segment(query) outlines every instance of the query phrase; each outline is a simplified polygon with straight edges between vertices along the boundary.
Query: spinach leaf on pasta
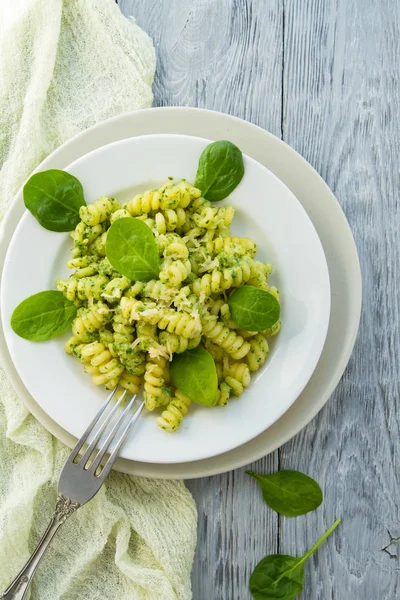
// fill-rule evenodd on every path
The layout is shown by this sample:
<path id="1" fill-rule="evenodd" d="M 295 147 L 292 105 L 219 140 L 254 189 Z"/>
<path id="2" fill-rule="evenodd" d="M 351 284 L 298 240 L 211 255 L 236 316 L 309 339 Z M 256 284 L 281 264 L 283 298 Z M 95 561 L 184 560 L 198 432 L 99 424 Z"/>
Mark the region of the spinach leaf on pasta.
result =
<path id="1" fill-rule="evenodd" d="M 68 232 L 73 230 L 80 221 L 79 211 L 80 207 L 86 205 L 82 186 L 78 179 L 65 171 L 53 169 L 37 173 L 31 176 L 24 186 L 23 191 L 24 203 L 26 207 L 44 228 L 52 231 L 61 232 Z"/>
<path id="2" fill-rule="evenodd" d="M 199 346 L 193 349 L 187 350 L 181 354 L 174 355 L 170 369 L 172 381 L 177 388 L 186 395 L 194 402 L 200 404 L 210 406 L 215 405 L 217 400 L 218 379 L 214 361 L 210 353 L 202 347 Z"/>
<path id="3" fill-rule="evenodd" d="M 229 141 L 217 141 L 210 144 L 205 148 L 200 157 L 195 182 L 195 187 L 199 188 L 206 199 L 214 202 L 222 200 L 228 196 L 237 186 L 240 182 L 244 174 L 244 166 L 242 153 L 238 147 Z"/>
<path id="4" fill-rule="evenodd" d="M 11 324 L 12 328 L 19 336 L 31 341 L 44 341 L 52 339 L 64 333 L 71 325 L 77 313 L 77 307 L 70 301 L 65 298 L 62 292 L 50 290 L 37 293 L 23 300 L 14 310 L 11 319 Z"/>
<path id="5" fill-rule="evenodd" d="M 106 248 L 106 255 L 110 263 L 120 274 L 125 276 L 132 280 L 136 280 L 145 282 L 158 277 L 160 268 L 159 257 L 156 243 L 152 231 L 146 224 L 139 220 L 134 218 L 125 217 L 117 220 L 111 226 L 107 233 Z"/>
<path id="6" fill-rule="evenodd" d="M 231 312 L 232 318 L 239 328 L 249 331 L 262 331 L 274 325 L 278 320 L 280 316 L 280 305 L 277 299 L 273 295 L 268 292 L 252 286 L 243 286 L 235 290 L 230 296 L 228 302 Z"/>

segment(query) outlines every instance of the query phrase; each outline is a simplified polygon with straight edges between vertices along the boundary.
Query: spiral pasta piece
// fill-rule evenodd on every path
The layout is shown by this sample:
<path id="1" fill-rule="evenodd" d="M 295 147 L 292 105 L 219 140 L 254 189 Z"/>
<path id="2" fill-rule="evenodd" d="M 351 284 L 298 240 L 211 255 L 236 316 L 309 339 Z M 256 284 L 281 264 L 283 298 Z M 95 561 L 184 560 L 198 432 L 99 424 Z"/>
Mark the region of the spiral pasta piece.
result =
<path id="1" fill-rule="evenodd" d="M 166 234 L 167 232 L 171 232 L 181 227 L 185 224 L 186 220 L 186 214 L 183 208 L 178 207 L 175 210 L 171 209 L 167 209 L 164 211 L 157 212 L 155 215 L 155 227 L 156 231 L 160 234 Z"/>
<path id="2" fill-rule="evenodd" d="M 171 301 L 177 293 L 176 289 L 166 284 L 159 280 L 153 279 L 144 284 L 141 292 L 141 296 L 145 298 L 150 298 L 156 300 L 161 300 L 167 303 Z"/>
<path id="3" fill-rule="evenodd" d="M 169 258 L 164 260 L 159 274 L 159 278 L 163 283 L 167 283 L 172 286 L 178 286 L 187 278 L 191 271 L 191 264 L 189 260 L 174 260 Z"/>
<path id="4" fill-rule="evenodd" d="M 201 340 L 201 333 L 190 339 L 184 337 L 167 331 L 161 331 L 159 335 L 160 344 L 162 344 L 166 348 L 169 355 L 171 356 L 175 353 L 179 354 L 189 349 L 193 349 L 199 345 Z"/>
<path id="5" fill-rule="evenodd" d="M 268 279 L 272 272 L 272 265 L 264 263 L 258 261 L 254 261 L 253 263 L 251 279 L 248 281 L 248 285 L 253 285 L 251 286 L 257 287 L 265 291 L 269 291 Z"/>
<path id="6" fill-rule="evenodd" d="M 193 282 L 193 290 L 198 296 L 202 295 L 206 297 L 210 296 L 212 294 L 217 294 L 232 287 L 239 287 L 250 279 L 252 272 L 251 263 L 242 259 L 238 265 L 220 270 L 216 269 L 210 274 L 207 273 Z"/>
<path id="7" fill-rule="evenodd" d="M 112 324 L 114 332 L 113 339 L 113 343 L 110 345 L 118 357 L 128 373 L 138 375 L 143 374 L 145 369 L 145 355 L 142 351 L 142 349 L 138 344 L 134 345 L 134 326 L 130 324 L 128 320 L 124 317 L 121 311 L 117 311 L 113 319 Z"/>
<path id="8" fill-rule="evenodd" d="M 210 316 L 202 319 L 202 333 L 218 346 L 222 348 L 235 359 L 238 360 L 244 358 L 250 349 L 250 344 L 241 337 L 237 335 L 235 331 L 228 328 L 214 316 Z"/>
<path id="9" fill-rule="evenodd" d="M 193 315 L 198 313 L 201 309 L 201 305 L 198 298 L 195 294 L 191 293 L 191 288 L 188 284 L 187 286 L 181 287 L 179 291 L 174 295 L 173 299 L 173 303 L 174 307 L 181 311 L 186 312 Z"/>
<path id="10" fill-rule="evenodd" d="M 174 333 L 177 335 L 190 339 L 196 338 L 201 332 L 202 328 L 200 318 L 199 316 L 193 316 L 189 314 L 171 310 L 164 312 L 158 323 L 159 329 L 166 330 L 170 333 Z"/>
<path id="11" fill-rule="evenodd" d="M 217 366 L 220 364 L 221 368 L 221 379 L 222 377 L 222 363 L 225 357 L 228 356 L 224 349 L 217 345 L 213 343 L 210 339 L 206 338 L 204 343 L 205 347 L 212 356 Z"/>
<path id="12" fill-rule="evenodd" d="M 98 261 L 97 266 L 98 273 L 102 275 L 105 275 L 111 278 L 120 276 L 119 275 L 119 273 L 115 271 L 108 259 L 105 257 Z"/>
<path id="13" fill-rule="evenodd" d="M 108 284 L 109 280 L 105 275 L 97 275 L 90 277 L 85 277 L 77 280 L 74 275 L 67 279 L 56 279 L 56 288 L 63 293 L 66 298 L 71 301 L 81 300 L 99 300 L 106 285 Z"/>
<path id="14" fill-rule="evenodd" d="M 237 327 L 235 323 L 232 319 L 230 309 L 228 303 L 223 299 L 220 298 L 216 300 L 212 300 L 210 311 L 211 315 L 219 316 L 226 326 L 232 329 L 236 329 Z"/>
<path id="15" fill-rule="evenodd" d="M 208 254 L 217 255 L 224 252 L 232 256 L 236 255 L 238 256 L 242 256 L 246 254 L 252 258 L 256 255 L 257 247 L 255 242 L 249 238 L 241 238 L 234 236 L 229 236 L 223 237 L 219 236 L 214 239 L 206 242 L 205 245 Z"/>
<path id="16" fill-rule="evenodd" d="M 246 339 L 250 338 L 254 336 L 259 332 L 255 331 L 253 332 L 244 330 L 239 328 L 236 329 L 236 330 L 238 334 L 242 336 L 245 340 Z"/>
<path id="17" fill-rule="evenodd" d="M 87 224 L 82 221 L 76 226 L 75 230 L 70 233 L 70 235 L 74 241 L 74 247 L 72 251 L 73 258 L 79 257 L 83 256 L 87 254 L 88 250 L 95 240 L 104 233 L 104 227 L 102 224 L 98 224 L 92 227 L 88 226 Z"/>
<path id="18" fill-rule="evenodd" d="M 227 405 L 232 391 L 230 387 L 226 382 L 222 382 L 219 386 L 218 388 L 217 395 L 217 404 L 221 406 L 225 406 Z"/>
<path id="19" fill-rule="evenodd" d="M 103 259 L 106 255 L 106 243 L 108 230 L 100 235 L 93 241 L 92 241 L 88 247 L 88 251 L 91 255 L 95 255 Z"/>
<path id="20" fill-rule="evenodd" d="M 158 347 L 157 334 L 157 329 L 156 325 L 151 324 L 144 322 L 139 321 L 136 325 L 136 333 L 137 337 L 135 343 L 137 343 L 138 347 L 141 351 L 146 352 L 150 351 L 152 347 Z"/>
<path id="21" fill-rule="evenodd" d="M 184 235 L 182 239 L 186 243 L 188 247 L 192 248 L 200 246 L 201 242 L 202 242 L 202 238 L 206 232 L 206 230 L 201 228 L 197 227 L 192 223 L 190 215 L 189 215 L 185 223 L 182 228 Z"/>
<path id="22" fill-rule="evenodd" d="M 80 268 L 76 269 L 74 273 L 73 274 L 73 278 L 76 279 L 81 279 L 90 277 L 96 274 L 98 270 L 97 265 L 96 263 L 92 263 L 92 264 L 85 267 Z"/>
<path id="23" fill-rule="evenodd" d="M 132 216 L 129 211 L 123 208 L 119 208 L 113 212 L 112 213 L 109 218 L 110 218 L 110 220 L 111 224 L 118 220 L 122 218 L 128 218 L 132 217 Z"/>
<path id="24" fill-rule="evenodd" d="M 93 334 L 101 328 L 106 323 L 112 319 L 112 311 L 108 306 L 100 301 L 91 308 L 82 308 L 78 310 L 78 314 L 73 322 L 72 329 L 73 335 L 77 337 L 84 342 L 89 342 L 93 341 Z"/>
<path id="25" fill-rule="evenodd" d="M 111 330 L 107 329 L 107 325 L 105 326 L 100 328 L 98 332 L 99 341 L 103 343 L 110 351 L 113 356 L 117 356 L 117 355 L 113 347 L 115 342 L 115 338 L 114 334 Z"/>
<path id="26" fill-rule="evenodd" d="M 135 217 L 136 219 L 141 221 L 145 223 L 150 229 L 154 231 L 154 229 L 156 226 L 155 221 L 154 219 L 149 217 L 147 214 L 143 214 L 143 215 Z"/>
<path id="27" fill-rule="evenodd" d="M 126 204 L 126 208 L 132 216 L 138 216 L 144 213 L 148 214 L 153 211 L 164 210 L 182 208 L 186 208 L 193 198 L 199 197 L 202 192 L 189 184 L 184 179 L 177 183 L 172 183 L 166 184 L 157 190 L 151 190 L 147 191 L 143 194 L 138 194 Z"/>
<path id="28" fill-rule="evenodd" d="M 191 401 L 188 397 L 179 390 L 176 390 L 174 397 L 168 405 L 165 411 L 162 412 L 161 416 L 157 418 L 157 424 L 166 431 L 171 432 L 176 431 L 180 426 L 184 416 L 187 414 Z"/>
<path id="29" fill-rule="evenodd" d="M 269 290 L 269 293 L 274 296 L 279 303 L 280 303 L 280 294 L 278 290 L 275 286 L 271 286 Z"/>
<path id="30" fill-rule="evenodd" d="M 210 229 L 225 228 L 229 226 L 233 219 L 235 212 L 234 207 L 222 207 L 220 208 L 214 207 L 209 203 L 205 202 L 198 210 L 197 212 L 192 215 L 193 222 L 200 228 Z"/>
<path id="31" fill-rule="evenodd" d="M 197 212 L 193 214 L 192 218 L 197 227 L 209 229 L 215 229 L 217 226 L 216 217 L 218 213 L 218 208 L 211 206 L 211 203 L 205 203 Z"/>
<path id="32" fill-rule="evenodd" d="M 123 366 L 117 358 L 112 356 L 109 350 L 105 347 L 103 343 L 97 342 L 92 342 L 83 346 L 80 352 L 83 362 L 86 363 L 84 367 L 85 372 L 92 375 L 92 380 L 95 385 L 103 385 L 108 389 L 113 389 L 117 384 L 120 377 L 124 370 Z"/>
<path id="33" fill-rule="evenodd" d="M 202 245 L 203 244 L 208 243 L 206 242 L 211 241 L 216 238 L 215 237 L 219 235 L 223 236 L 227 235 L 226 230 L 216 229 L 207 229 L 202 237 L 200 241 Z"/>
<path id="34" fill-rule="evenodd" d="M 258 370 L 264 363 L 269 353 L 269 347 L 266 339 L 263 334 L 258 334 L 251 338 L 249 342 L 250 346 L 250 350 L 246 356 L 246 360 L 248 364 L 251 371 L 254 372 Z"/>
<path id="35" fill-rule="evenodd" d="M 129 298 L 136 298 L 142 291 L 145 286 L 145 283 L 141 282 L 136 282 L 128 288 L 129 289 L 125 291 L 124 296 L 124 297 Z"/>
<path id="36" fill-rule="evenodd" d="M 120 207 L 116 200 L 104 196 L 99 198 L 91 204 L 85 206 L 81 206 L 79 212 L 79 216 L 84 223 L 89 226 L 95 226 L 109 219 L 112 213 Z"/>
<path id="37" fill-rule="evenodd" d="M 267 337 L 271 337 L 275 336 L 280 332 L 281 328 L 281 322 L 279 319 L 274 325 L 269 328 L 265 329 L 262 333 L 263 335 Z"/>
<path id="38" fill-rule="evenodd" d="M 166 223 L 166 227 L 167 231 L 173 231 L 181 227 L 185 224 L 186 220 L 186 214 L 184 208 L 179 207 L 174 210 L 170 209 L 165 210 L 164 215 Z"/>
<path id="39" fill-rule="evenodd" d="M 162 212 L 157 212 L 155 215 L 154 221 L 155 221 L 154 227 L 155 233 L 157 233 L 161 235 L 165 235 L 167 231 L 167 227 L 166 220 Z"/>
<path id="40" fill-rule="evenodd" d="M 121 342 L 114 344 L 113 349 L 114 348 L 119 359 L 124 366 L 126 370 L 129 374 L 142 375 L 145 371 L 145 367 L 146 359 L 145 355 L 141 350 L 140 346 L 134 346 L 130 344 L 124 342 Z"/>
<path id="41" fill-rule="evenodd" d="M 113 340 L 117 343 L 132 343 L 134 339 L 134 329 L 133 325 L 129 323 L 128 319 L 126 319 L 120 311 L 117 311 L 113 318 L 112 325 L 114 331 Z"/>
<path id="42" fill-rule="evenodd" d="M 72 355 L 72 354 L 76 355 L 76 348 L 80 345 L 83 345 L 81 339 L 76 336 L 71 336 L 67 341 L 64 346 L 65 352 Z M 76 357 L 79 359 L 79 356 Z M 77 354 L 79 354 L 78 350 Z"/>
<path id="43" fill-rule="evenodd" d="M 156 325 L 163 315 L 163 311 L 161 308 L 157 308 L 157 304 L 154 302 L 139 300 L 134 297 L 122 296 L 120 303 L 120 307 L 122 314 L 129 322 L 142 321 Z"/>
<path id="44" fill-rule="evenodd" d="M 142 378 L 137 375 L 124 371 L 121 376 L 118 383 L 122 387 L 126 389 L 132 393 L 135 394 L 139 393 L 140 387 L 142 382 Z"/>
<path id="45" fill-rule="evenodd" d="M 139 216 L 144 213 L 148 214 L 152 211 L 156 211 L 160 209 L 161 205 L 162 191 L 160 190 L 149 190 L 144 193 L 136 195 L 133 199 L 129 200 L 126 205 L 126 208 L 132 216 Z"/>
<path id="46" fill-rule="evenodd" d="M 224 360 L 222 372 L 223 378 L 224 376 L 225 383 L 229 385 L 234 394 L 238 396 L 242 394 L 245 388 L 249 387 L 250 381 L 250 372 L 249 368 L 247 364 L 243 362 L 237 362 L 231 363 L 227 360 Z"/>
<path id="47" fill-rule="evenodd" d="M 168 379 L 167 368 L 167 361 L 163 356 L 149 360 L 146 364 L 144 378 L 144 394 L 145 406 L 147 410 L 151 411 L 158 407 L 167 405 L 170 402 L 172 395 L 170 388 L 166 384 L 166 376 Z"/>
<path id="48" fill-rule="evenodd" d="M 177 241 L 173 241 L 165 247 L 163 254 L 165 258 L 174 259 L 186 260 L 189 256 L 189 251 L 185 243 L 181 240 Z"/>
<path id="49" fill-rule="evenodd" d="M 101 291 L 101 295 L 107 302 L 113 303 L 119 301 L 122 296 L 123 292 L 130 287 L 131 283 L 130 279 L 124 276 L 111 279 L 105 286 L 102 292 Z"/>
<path id="50" fill-rule="evenodd" d="M 71 260 L 67 261 L 66 266 L 71 269 L 81 269 L 92 265 L 94 258 L 91 256 L 85 255 L 87 256 L 80 256 L 75 258 L 69 259 Z M 74 272 L 74 276 L 76 276 L 75 274 Z"/>

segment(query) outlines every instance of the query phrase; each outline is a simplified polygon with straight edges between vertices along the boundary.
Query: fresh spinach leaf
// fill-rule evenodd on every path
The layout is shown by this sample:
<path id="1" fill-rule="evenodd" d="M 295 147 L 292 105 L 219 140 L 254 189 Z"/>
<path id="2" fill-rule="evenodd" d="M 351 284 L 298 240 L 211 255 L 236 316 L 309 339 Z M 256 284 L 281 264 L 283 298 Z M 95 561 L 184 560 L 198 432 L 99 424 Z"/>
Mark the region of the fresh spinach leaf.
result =
<path id="1" fill-rule="evenodd" d="M 15 333 L 24 338 L 31 341 L 44 341 L 52 339 L 64 333 L 71 325 L 77 313 L 77 307 L 70 301 L 65 298 L 62 292 L 50 290 L 37 293 L 23 300 L 14 310 L 11 319 L 11 326 Z"/>
<path id="2" fill-rule="evenodd" d="M 283 470 L 272 474 L 260 475 L 251 471 L 246 471 L 246 473 L 253 477 L 259 482 L 265 502 L 275 511 L 285 516 L 294 517 L 302 515 L 314 510 L 319 507 L 323 500 L 323 494 L 321 489 L 317 482 L 308 476 L 298 471 L 292 470 Z"/>
<path id="3" fill-rule="evenodd" d="M 160 267 L 159 260 L 159 256 L 153 233 L 147 225 L 138 219 L 126 217 L 119 219 L 112 224 L 107 233 L 106 248 L 106 255 L 111 264 L 120 274 L 125 276 L 132 280 L 145 282 L 158 277 Z"/>
<path id="4" fill-rule="evenodd" d="M 252 286 L 245 286 L 235 289 L 227 301 L 231 311 L 232 318 L 239 328 L 249 331 L 262 331 L 272 326 L 279 320 L 280 314 L 280 305 L 277 299 L 273 295 L 268 292 Z"/>
<path id="5" fill-rule="evenodd" d="M 43 227 L 49 230 L 59 232 L 65 232 L 72 231 L 80 221 L 79 212 L 80 207 L 86 204 L 82 186 L 78 179 L 65 171 L 53 169 L 33 174 L 23 187 L 23 195 L 25 206 L 33 215 Z"/>
<path id="6" fill-rule="evenodd" d="M 238 147 L 228 141 L 218 141 L 210 144 L 205 148 L 200 157 L 195 183 L 195 187 L 199 188 L 205 198 L 211 201 L 220 201 L 227 197 L 237 186 L 240 182 L 244 174 L 244 166 L 242 153 Z"/>
<path id="7" fill-rule="evenodd" d="M 341 521 L 340 517 L 310 550 L 303 556 L 298 558 L 287 555 L 270 555 L 261 560 L 255 568 L 250 578 L 250 592 L 255 600 L 294 600 L 302 591 L 304 584 L 304 565 L 306 561 L 338 526 Z"/>
<path id="8" fill-rule="evenodd" d="M 216 404 L 217 398 L 218 381 L 216 369 L 214 361 L 210 353 L 202 347 L 199 346 L 193 349 L 187 350 L 183 353 L 174 355 L 170 369 L 171 377 L 173 382 L 176 387 L 190 398 L 193 402 L 204 405 L 211 406 Z"/>

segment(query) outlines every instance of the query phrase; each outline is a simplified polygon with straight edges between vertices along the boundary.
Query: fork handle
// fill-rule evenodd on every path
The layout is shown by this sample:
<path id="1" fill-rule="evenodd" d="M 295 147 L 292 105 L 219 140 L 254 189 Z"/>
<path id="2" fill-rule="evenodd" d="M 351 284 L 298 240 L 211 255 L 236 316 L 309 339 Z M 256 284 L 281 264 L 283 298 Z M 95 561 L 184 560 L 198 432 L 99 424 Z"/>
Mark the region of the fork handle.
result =
<path id="1" fill-rule="evenodd" d="M 0 595 L 0 599 L 5 600 L 23 600 L 39 563 L 50 543 L 60 527 L 64 524 L 68 517 L 75 513 L 80 506 L 80 504 L 65 496 L 59 495 L 57 499 L 54 514 L 43 536 L 39 542 L 36 548 L 20 572 L 4 593 Z"/>

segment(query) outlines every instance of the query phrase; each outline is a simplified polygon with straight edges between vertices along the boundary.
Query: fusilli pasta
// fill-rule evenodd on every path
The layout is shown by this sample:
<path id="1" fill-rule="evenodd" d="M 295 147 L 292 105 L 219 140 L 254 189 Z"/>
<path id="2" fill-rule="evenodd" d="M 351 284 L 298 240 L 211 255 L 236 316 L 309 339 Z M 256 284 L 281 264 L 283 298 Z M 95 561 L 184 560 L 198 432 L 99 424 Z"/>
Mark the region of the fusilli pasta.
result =
<path id="1" fill-rule="evenodd" d="M 67 279 L 58 279 L 55 286 L 71 301 L 79 307 L 72 328 L 72 337 L 65 343 L 65 351 L 80 361 L 95 383 L 110 389 L 118 384 L 135 394 L 143 383 L 145 406 L 148 410 L 163 409 L 156 422 L 167 432 L 178 430 L 192 400 L 170 382 L 169 365 L 172 357 L 203 344 L 214 360 L 218 377 L 217 405 L 225 406 L 232 395 L 239 396 L 250 384 L 251 374 L 263 365 L 270 351 L 266 338 L 275 335 L 280 331 L 280 320 L 264 332 L 240 330 L 232 318 L 228 302 L 230 293 L 237 287 L 251 285 L 268 291 L 280 302 L 279 290 L 269 286 L 268 279 L 272 271 L 271 265 L 255 260 L 257 246 L 253 240 L 230 235 L 229 230 L 235 211 L 231 206 L 215 206 L 200 196 L 202 192 L 184 180 L 167 183 L 159 188 L 138 194 L 123 205 L 114 199 L 103 197 L 80 209 L 81 220 L 71 235 L 74 245 L 67 266 L 75 272 Z M 158 278 L 147 281 L 132 281 L 115 270 L 106 256 L 107 233 L 112 223 L 122 218 L 137 218 L 152 230 L 161 262 Z"/>
<path id="2" fill-rule="evenodd" d="M 162 412 L 161 417 L 157 417 L 157 424 L 163 429 L 170 432 L 175 431 L 181 424 L 183 417 L 187 414 L 188 408 L 192 401 L 188 397 L 178 390 L 176 390 L 174 397 L 168 405 L 165 411 Z"/>

